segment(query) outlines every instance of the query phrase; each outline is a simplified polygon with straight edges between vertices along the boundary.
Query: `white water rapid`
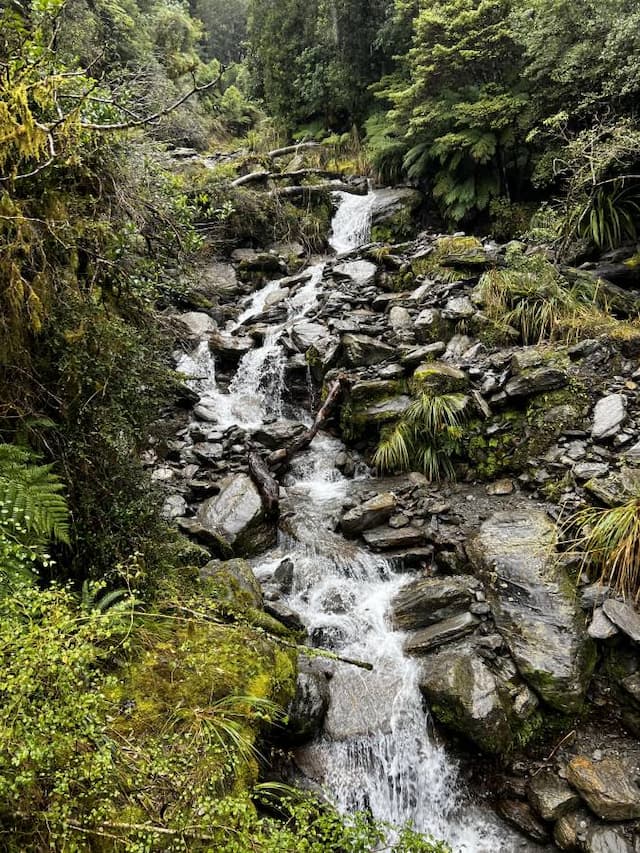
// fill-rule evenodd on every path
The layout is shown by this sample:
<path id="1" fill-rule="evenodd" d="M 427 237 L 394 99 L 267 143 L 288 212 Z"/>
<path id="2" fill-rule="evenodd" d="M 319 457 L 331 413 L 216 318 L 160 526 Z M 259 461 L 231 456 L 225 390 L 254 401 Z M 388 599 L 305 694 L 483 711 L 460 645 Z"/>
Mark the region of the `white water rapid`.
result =
<path id="1" fill-rule="evenodd" d="M 338 440 L 320 432 L 308 450 L 298 456 L 283 486 L 281 507 L 289 533 L 282 533 L 276 548 L 254 561 L 254 572 L 265 583 L 284 557 L 290 557 L 294 565 L 293 589 L 285 602 L 300 615 L 316 645 L 329 646 L 344 656 L 372 662 L 372 672 L 344 664 L 329 664 L 335 669 L 329 684 L 331 702 L 322 736 L 296 753 L 297 765 L 304 776 L 314 782 L 343 812 L 366 808 L 377 818 L 399 826 L 409 822 L 418 830 L 448 841 L 456 853 L 505 853 L 540 849 L 501 825 L 490 810 L 473 805 L 465 795 L 456 764 L 433 733 L 418 685 L 417 664 L 402 653 L 403 634 L 392 630 L 387 619 L 390 600 L 410 576 L 395 574 L 389 562 L 333 532 L 334 522 L 351 488 L 363 488 L 363 483 L 346 480 L 334 467 L 334 460 L 342 445 Z M 180 361 L 178 369 L 189 375 L 203 405 L 215 411 L 220 426 L 256 427 L 288 413 L 283 401 L 285 354 L 280 342 L 287 326 L 308 314 L 317 306 L 324 263 L 308 268 L 309 277 L 288 300 L 286 320 L 269 328 L 262 345 L 245 354 L 226 393 L 217 387 L 213 360 L 205 343 Z M 333 223 L 331 243 L 336 252 L 350 250 L 367 240 L 374 192 L 365 197 L 344 195 Z M 262 312 L 268 295 L 279 288 L 274 281 L 255 294 L 234 325 L 234 329 Z"/>

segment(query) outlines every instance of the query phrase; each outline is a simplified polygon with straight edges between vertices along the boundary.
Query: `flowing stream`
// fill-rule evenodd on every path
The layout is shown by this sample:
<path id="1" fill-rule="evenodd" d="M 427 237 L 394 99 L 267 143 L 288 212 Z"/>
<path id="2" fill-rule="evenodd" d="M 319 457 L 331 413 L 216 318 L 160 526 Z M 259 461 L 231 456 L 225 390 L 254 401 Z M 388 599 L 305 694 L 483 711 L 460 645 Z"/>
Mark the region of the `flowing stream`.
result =
<path id="1" fill-rule="evenodd" d="M 320 432 L 308 450 L 298 456 L 282 488 L 282 511 L 289 514 L 287 534 L 281 534 L 276 548 L 254 561 L 255 574 L 266 583 L 284 557 L 290 557 L 294 565 L 293 589 L 285 602 L 300 614 L 314 643 L 331 647 L 342 655 L 372 662 L 373 672 L 338 663 L 329 683 L 331 702 L 322 737 L 296 752 L 297 766 L 342 810 L 369 809 L 375 818 L 400 826 L 410 821 L 416 829 L 448 841 L 454 850 L 469 853 L 495 853 L 539 849 L 501 825 L 490 810 L 471 804 L 462 787 L 455 762 L 432 732 L 418 685 L 417 663 L 402 653 L 403 634 L 392 630 L 386 618 L 391 598 L 410 577 L 395 573 L 388 561 L 333 532 L 335 519 L 354 484 L 335 469 L 334 460 L 342 445 L 338 440 Z M 299 421 L 309 415 L 288 411 L 283 401 L 285 354 L 279 340 L 287 326 L 312 312 L 318 302 L 324 262 L 308 268 L 308 277 L 288 301 L 286 320 L 269 328 L 262 345 L 245 354 L 226 393 L 216 385 L 215 366 L 206 343 L 180 361 L 178 368 L 192 377 L 192 384 L 201 396 L 201 403 L 215 410 L 221 427 L 236 424 L 250 429 L 288 415 Z M 373 192 L 366 196 L 344 195 L 333 222 L 331 244 L 336 251 L 348 251 L 368 241 Z M 242 324 L 261 313 L 270 294 L 278 289 L 278 282 L 271 282 L 255 295 L 229 331 L 237 331 Z"/>

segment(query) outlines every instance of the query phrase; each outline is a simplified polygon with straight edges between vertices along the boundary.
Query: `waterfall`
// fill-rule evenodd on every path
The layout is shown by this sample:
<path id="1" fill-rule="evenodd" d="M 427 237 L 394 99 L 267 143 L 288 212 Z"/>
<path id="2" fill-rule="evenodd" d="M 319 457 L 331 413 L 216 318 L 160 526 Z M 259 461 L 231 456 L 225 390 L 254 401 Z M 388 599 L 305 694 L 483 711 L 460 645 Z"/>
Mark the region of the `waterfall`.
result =
<path id="1" fill-rule="evenodd" d="M 332 222 L 332 229 L 329 239 L 329 243 L 336 253 L 348 252 L 366 243 L 370 237 L 372 212 L 376 197 L 376 193 L 371 191 L 364 196 L 340 192 L 334 194 L 339 201 L 339 206 Z"/>
<path id="2" fill-rule="evenodd" d="M 342 655 L 372 662 L 372 672 L 337 663 L 329 685 L 331 700 L 323 733 L 316 741 L 295 751 L 299 771 L 318 785 L 343 813 L 366 808 L 377 819 L 399 826 L 409 822 L 418 830 L 448 841 L 457 853 L 512 853 L 517 849 L 539 850 L 502 825 L 490 810 L 477 807 L 466 798 L 456 763 L 430 731 L 429 717 L 418 686 L 418 664 L 403 654 L 403 635 L 391 628 L 387 617 L 391 599 L 411 577 L 395 573 L 388 561 L 334 532 L 336 519 L 355 482 L 344 478 L 333 465 L 342 443 L 320 432 L 307 450 L 296 458 L 283 486 L 282 509 L 287 514 L 288 534 L 281 533 L 276 547 L 253 562 L 255 574 L 262 583 L 269 580 L 282 558 L 290 557 L 294 566 L 293 587 L 285 602 L 301 616 L 312 642 L 333 648 Z M 256 426 L 283 414 L 285 353 L 280 341 L 288 325 L 316 308 L 325 263 L 308 268 L 309 275 L 289 296 L 285 321 L 271 326 L 261 346 L 246 352 L 226 393 L 216 385 L 215 366 L 205 342 L 179 360 L 178 369 L 186 373 L 191 386 L 200 394 L 200 403 L 214 412 L 220 425 Z M 331 243 L 336 252 L 356 247 L 368 239 L 374 193 L 364 196 L 343 194 L 333 224 Z M 271 282 L 252 297 L 231 331 L 263 312 L 268 295 L 278 288 L 278 282 Z"/>

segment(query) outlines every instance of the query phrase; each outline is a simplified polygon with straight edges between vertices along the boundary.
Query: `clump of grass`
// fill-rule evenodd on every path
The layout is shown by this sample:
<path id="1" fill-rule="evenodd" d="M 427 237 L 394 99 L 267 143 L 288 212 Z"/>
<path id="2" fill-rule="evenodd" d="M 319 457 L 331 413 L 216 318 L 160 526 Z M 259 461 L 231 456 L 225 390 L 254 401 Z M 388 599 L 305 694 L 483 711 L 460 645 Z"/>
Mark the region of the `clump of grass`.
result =
<path id="1" fill-rule="evenodd" d="M 430 481 L 454 478 L 453 455 L 459 452 L 464 423 L 468 417 L 466 409 L 468 398 L 460 394 L 433 395 L 424 392 L 410 404 L 395 427 L 385 433 L 373 457 L 373 463 L 380 472 L 403 471 L 414 469 L 421 470 Z"/>
<path id="2" fill-rule="evenodd" d="M 603 302 L 600 285 L 596 279 L 592 281 L 581 279 L 571 285 L 563 278 L 552 264 L 540 255 L 517 255 L 509 258 L 509 266 L 505 269 L 493 269 L 486 272 L 480 280 L 479 291 L 486 314 L 493 320 L 516 329 L 519 333 L 523 344 L 535 344 L 545 340 L 567 340 L 579 337 L 588 317 L 597 312 L 608 318 L 601 308 Z"/>
<path id="3" fill-rule="evenodd" d="M 577 533 L 571 544 L 582 554 L 584 564 L 594 567 L 598 573 L 600 582 L 609 586 L 624 597 L 633 599 L 637 603 L 640 599 L 640 496 L 634 496 L 625 503 L 616 507 L 603 509 L 592 507 L 585 508 L 572 515 L 565 526 L 576 529 Z"/>

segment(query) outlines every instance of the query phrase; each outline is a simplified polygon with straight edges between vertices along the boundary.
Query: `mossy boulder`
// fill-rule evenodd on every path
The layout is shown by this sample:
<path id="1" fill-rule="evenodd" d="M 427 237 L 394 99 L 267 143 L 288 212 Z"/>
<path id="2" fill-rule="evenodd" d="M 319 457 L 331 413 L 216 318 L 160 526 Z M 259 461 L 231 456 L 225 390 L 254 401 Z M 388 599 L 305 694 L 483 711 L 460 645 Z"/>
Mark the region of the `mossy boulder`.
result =
<path id="1" fill-rule="evenodd" d="M 412 391 L 417 394 L 426 393 L 436 396 L 444 394 L 463 392 L 467 389 L 469 382 L 467 374 L 455 366 L 439 361 L 434 362 L 426 362 L 418 366 L 414 371 L 411 382 Z"/>
<path id="2" fill-rule="evenodd" d="M 576 599 L 574 586 L 559 562 L 555 552 L 556 528 L 543 510 L 525 509 L 496 513 L 483 523 L 478 534 L 467 546 L 469 556 L 484 580 L 496 627 L 502 636 L 523 678 L 549 706 L 562 712 L 571 713 L 579 710 L 583 702 L 595 662 L 595 645 L 587 635 L 584 615 Z"/>
<path id="3" fill-rule="evenodd" d="M 395 348 L 375 338 L 363 334 L 347 333 L 342 336 L 340 350 L 337 360 L 338 365 L 352 367 L 362 367 L 375 365 L 393 358 L 396 353 Z"/>
<path id="4" fill-rule="evenodd" d="M 354 384 L 347 399 L 341 408 L 340 417 L 340 425 L 343 436 L 346 440 L 354 440 L 367 433 L 373 432 L 375 437 L 383 426 L 395 423 L 410 404 L 410 399 L 404 392 L 406 383 L 396 380 L 365 380 Z"/>
<path id="5" fill-rule="evenodd" d="M 421 664 L 419 679 L 420 688 L 438 722 L 476 744 L 482 752 L 493 754 L 506 753 L 512 742 L 514 734 L 510 724 L 511 709 L 508 695 L 502 689 L 491 671 L 469 642 L 450 647 L 431 656 Z"/>
<path id="6" fill-rule="evenodd" d="M 210 561 L 200 569 L 200 576 L 205 585 L 205 589 L 213 594 L 216 598 L 229 604 L 233 609 L 241 609 L 249 607 L 262 608 L 262 593 L 261 588 L 248 562 L 243 559 L 238 558 L 226 561 Z"/>
<path id="7" fill-rule="evenodd" d="M 422 193 L 417 190 L 405 187 L 381 189 L 377 191 L 372 210 L 372 220 L 371 239 L 376 242 L 396 243 L 409 238 L 413 236 L 416 230 L 416 214 L 424 200 Z"/>

